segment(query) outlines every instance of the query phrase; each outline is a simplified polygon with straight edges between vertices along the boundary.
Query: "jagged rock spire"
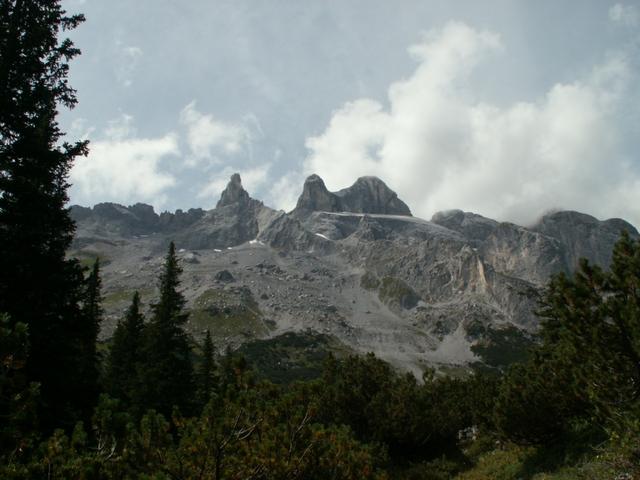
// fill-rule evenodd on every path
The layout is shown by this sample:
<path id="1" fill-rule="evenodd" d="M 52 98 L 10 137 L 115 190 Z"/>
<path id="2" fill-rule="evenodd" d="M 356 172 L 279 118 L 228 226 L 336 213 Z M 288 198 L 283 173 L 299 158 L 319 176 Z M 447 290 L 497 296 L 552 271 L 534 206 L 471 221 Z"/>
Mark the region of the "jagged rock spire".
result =
<path id="1" fill-rule="evenodd" d="M 218 208 L 237 203 L 245 203 L 250 199 L 249 195 L 242 186 L 240 174 L 234 173 L 231 177 L 226 189 L 222 193 L 220 199 L 215 207 Z"/>
<path id="2" fill-rule="evenodd" d="M 328 191 L 322 179 L 317 174 L 311 174 L 305 181 L 302 193 L 298 200 L 295 211 L 301 212 L 324 211 L 334 212 L 342 210 L 340 199 Z"/>

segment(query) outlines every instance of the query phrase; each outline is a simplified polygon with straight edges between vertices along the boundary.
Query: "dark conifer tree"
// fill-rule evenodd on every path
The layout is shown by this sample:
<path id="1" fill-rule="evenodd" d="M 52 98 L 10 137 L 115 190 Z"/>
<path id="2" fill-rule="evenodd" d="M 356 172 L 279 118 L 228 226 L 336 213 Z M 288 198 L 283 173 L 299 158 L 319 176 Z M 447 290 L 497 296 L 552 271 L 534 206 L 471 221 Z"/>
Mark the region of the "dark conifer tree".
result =
<path id="1" fill-rule="evenodd" d="M 71 384 L 87 358 L 82 354 L 85 330 L 80 306 L 83 290 L 82 270 L 76 261 L 66 259 L 65 255 L 73 236 L 74 226 L 67 209 L 67 177 L 74 158 L 87 152 L 86 142 L 60 143 L 63 133 L 55 120 L 59 104 L 71 109 L 76 103 L 75 91 L 67 84 L 68 62 L 80 53 L 69 40 L 58 41 L 60 31 L 73 29 L 85 19 L 81 15 L 67 16 L 57 0 L 44 1 L 4 0 L 0 3 L 0 310 L 9 313 L 12 322 L 27 324 L 29 331 L 31 347 L 26 369 L 29 380 L 41 383 L 42 419 L 46 427 L 72 425 L 84 409 L 85 398 L 77 398 Z"/>
<path id="2" fill-rule="evenodd" d="M 640 241 L 633 239 L 624 231 L 613 251 L 611 270 L 606 272 L 582 258 L 579 270 L 570 278 L 562 274 L 552 279 L 543 298 L 543 307 L 540 312 L 544 350 L 557 366 L 549 362 L 545 372 L 557 375 L 555 371 L 569 372 L 570 381 L 565 383 L 564 388 L 578 396 L 591 407 L 600 419 L 622 424 L 630 417 L 629 411 L 640 412 L 640 296 L 638 286 L 640 282 Z"/>
<path id="3" fill-rule="evenodd" d="M 190 413 L 194 406 L 194 396 L 195 390 L 192 359 L 189 339 L 183 328 L 189 315 L 184 311 L 185 299 L 178 289 L 180 283 L 179 276 L 182 270 L 178 262 L 175 250 L 175 244 L 171 242 L 159 283 L 160 297 L 158 303 L 152 306 L 153 317 L 145 329 L 143 352 L 143 357 L 139 371 L 142 395 L 139 401 L 139 405 L 157 410 L 165 415 L 170 415 L 174 406 L 178 406 L 183 413 Z"/>
<path id="4" fill-rule="evenodd" d="M 0 312 L 0 464 L 4 455 L 12 457 L 17 455 L 19 451 L 28 449 L 32 445 L 35 435 L 36 414 L 35 409 L 38 392 L 37 384 L 29 383 L 24 371 L 29 347 L 27 326 L 21 323 L 12 325 L 7 315 Z"/>
<path id="5" fill-rule="evenodd" d="M 96 259 L 86 281 L 84 296 L 82 304 L 82 311 L 83 321 L 80 325 L 81 329 L 78 333 L 80 338 L 80 353 L 82 360 L 80 367 L 73 384 L 78 399 L 82 401 L 83 418 L 87 419 L 91 416 L 93 407 L 96 403 L 99 392 L 98 380 L 99 376 L 99 361 L 97 351 L 97 340 L 103 315 L 101 285 L 100 268 L 99 259 Z"/>
<path id="6" fill-rule="evenodd" d="M 99 259 L 96 259 L 86 280 L 86 286 L 82 309 L 83 314 L 87 320 L 87 335 L 97 338 L 103 313 L 102 304 L 102 295 L 101 291 L 102 283 L 100 273 L 100 264 Z"/>
<path id="7" fill-rule="evenodd" d="M 144 325 L 144 317 L 140 311 L 140 298 L 139 293 L 135 292 L 130 306 L 124 319 L 118 323 L 113 336 L 111 349 L 106 363 L 105 382 L 106 390 L 110 395 L 123 401 L 125 405 L 131 407 L 133 399 L 136 398 L 139 389 L 137 373 L 142 356 L 142 337 Z"/>
<path id="8" fill-rule="evenodd" d="M 211 398 L 216 386 L 216 367 L 214 357 L 214 349 L 209 329 L 207 330 L 202 349 L 202 353 L 203 357 L 199 369 L 197 377 L 197 383 L 198 399 L 201 406 L 206 405 Z"/>

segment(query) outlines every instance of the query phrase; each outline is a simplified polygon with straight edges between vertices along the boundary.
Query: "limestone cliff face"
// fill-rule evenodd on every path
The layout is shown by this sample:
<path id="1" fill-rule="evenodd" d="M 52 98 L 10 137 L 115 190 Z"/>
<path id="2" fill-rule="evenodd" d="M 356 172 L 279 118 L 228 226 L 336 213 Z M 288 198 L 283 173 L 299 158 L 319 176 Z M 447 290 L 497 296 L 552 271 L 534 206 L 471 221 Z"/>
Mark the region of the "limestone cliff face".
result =
<path id="1" fill-rule="evenodd" d="M 154 212 L 153 207 L 140 203 L 127 207 L 112 203 L 101 203 L 92 208 L 75 206 L 71 207 L 71 215 L 80 229 L 78 237 L 123 237 L 156 235 L 169 236 L 186 248 L 195 249 L 226 248 L 257 238 L 261 228 L 276 216 L 276 212 L 250 196 L 243 188 L 240 175 L 236 173 L 232 175 L 227 187 L 222 193 L 215 209 L 207 211 L 200 209 L 191 209 L 186 212 L 178 210 L 174 213 L 164 212 L 159 215 Z"/>
<path id="2" fill-rule="evenodd" d="M 308 177 L 304 184 L 302 193 L 292 214 L 298 218 L 305 218 L 314 212 L 343 212 L 381 214 L 411 216 L 410 208 L 379 178 L 371 176 L 361 177 L 351 186 L 336 192 L 329 192 L 321 178 L 315 174 Z"/>
<path id="3" fill-rule="evenodd" d="M 565 269 L 573 269 L 577 267 L 580 258 L 586 258 L 593 263 L 606 266 L 610 265 L 612 248 L 623 230 L 634 236 L 638 236 L 638 232 L 634 226 L 621 219 L 610 219 L 601 221 L 589 215 L 573 211 L 560 211 L 544 216 L 530 229 L 555 239 L 563 245 Z"/>
<path id="4" fill-rule="evenodd" d="M 297 202 L 296 207 L 292 213 L 297 217 L 304 217 L 315 211 L 337 212 L 342 211 L 342 204 L 339 198 L 335 195 L 327 190 L 323 180 L 316 174 L 310 176 L 305 180 L 302 193 Z"/>
<path id="5" fill-rule="evenodd" d="M 70 210 L 71 217 L 81 230 L 79 237 L 86 237 L 92 234 L 98 236 L 122 236 L 127 237 L 137 235 L 147 235 L 159 232 L 166 234 L 179 231 L 189 227 L 203 217 L 205 211 L 199 208 L 191 209 L 185 212 L 179 209 L 174 213 L 164 212 L 159 215 L 155 213 L 152 206 L 140 203 L 127 207 L 113 203 L 100 203 L 91 208 L 72 206 Z"/>
<path id="6" fill-rule="evenodd" d="M 221 193 L 221 197 L 217 203 L 216 208 L 220 208 L 235 204 L 244 205 L 250 202 L 250 196 L 244 189 L 241 182 L 241 178 L 238 173 L 234 173 L 231 178 L 225 190 Z"/>
<path id="7" fill-rule="evenodd" d="M 295 209 L 289 214 L 269 208 L 244 190 L 240 176 L 234 173 L 214 209 L 155 213 L 149 205 L 125 206 L 107 203 L 90 208 L 73 206 L 71 212 L 78 226 L 72 254 L 83 259 L 103 257 L 107 320 L 102 331 L 107 337 L 126 305 L 118 302 L 134 289 L 151 292 L 169 239 L 176 242 L 184 265 L 183 285 L 185 296 L 197 322 L 188 326 L 196 336 L 205 327 L 216 333 L 219 325 L 227 325 L 217 340 L 221 346 L 240 343 L 289 331 L 315 331 L 330 335 L 356 351 L 372 351 L 400 367 L 418 373 L 425 364 L 462 364 L 478 360 L 471 347 L 482 339 L 477 332 L 502 330 L 525 336 L 537 328 L 536 297 L 553 273 L 574 271 L 580 256 L 606 268 L 611 260 L 611 250 L 622 229 L 637 237 L 637 229 L 620 218 L 602 221 L 578 212 L 558 212 L 544 216 L 530 228 L 458 210 L 436 213 L 430 221 L 413 217 L 407 205 L 378 178 L 361 177 L 349 188 L 331 193 L 317 174 L 308 177 Z M 217 273 L 227 271 L 235 281 L 225 283 Z M 239 292 L 251 301 L 247 304 L 231 299 Z M 228 316 L 221 318 L 219 312 L 237 312 L 237 321 Z M 225 305 L 208 305 L 213 299 L 227 299 Z"/>
<path id="8" fill-rule="evenodd" d="M 394 215 L 411 216 L 411 212 L 409 208 L 382 180 L 377 177 L 371 176 L 359 177 L 352 186 L 334 193 L 340 198 L 343 210 L 351 212 Z"/>
<path id="9" fill-rule="evenodd" d="M 605 267 L 610 264 L 612 249 L 620 234 L 624 230 L 634 236 L 638 235 L 636 228 L 622 219 L 612 219 L 600 221 L 591 216 L 577 212 L 565 211 L 545 215 L 535 224 L 529 228 L 506 222 L 498 222 L 472 213 L 454 210 L 435 214 L 432 219 L 433 222 L 460 233 L 482 253 L 484 259 L 491 264 L 496 271 L 541 285 L 547 282 L 550 275 L 561 272 L 570 273 L 578 267 L 579 258 L 586 258 L 591 262 Z"/>
<path id="10" fill-rule="evenodd" d="M 231 177 L 227 186 L 222 193 L 215 209 L 209 211 L 196 223 L 176 236 L 176 240 L 183 244 L 185 248 L 196 249 L 226 248 L 256 239 L 261 231 L 261 227 L 277 215 L 275 211 L 266 206 L 260 201 L 253 199 L 243 188 L 239 174 L 235 173 Z"/>

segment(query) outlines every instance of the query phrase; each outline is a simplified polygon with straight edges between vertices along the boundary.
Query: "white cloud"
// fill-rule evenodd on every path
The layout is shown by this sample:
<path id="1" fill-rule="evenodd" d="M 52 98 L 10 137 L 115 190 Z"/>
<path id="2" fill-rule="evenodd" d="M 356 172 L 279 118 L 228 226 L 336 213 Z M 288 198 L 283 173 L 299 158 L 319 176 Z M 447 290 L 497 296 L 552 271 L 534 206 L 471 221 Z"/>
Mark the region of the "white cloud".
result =
<path id="1" fill-rule="evenodd" d="M 102 139 L 91 142 L 89 156 L 77 158 L 70 174 L 72 184 L 71 195 L 75 203 L 92 204 L 101 201 L 115 201 L 123 203 L 148 202 L 159 208 L 166 202 L 165 190 L 176 183 L 173 176 L 161 170 L 161 162 L 165 159 L 179 154 L 177 137 L 172 133 L 156 138 L 133 138 L 132 118 L 124 114 L 120 119 L 110 122 Z"/>
<path id="2" fill-rule="evenodd" d="M 130 137 L 135 136 L 136 132 L 133 122 L 133 116 L 126 114 L 122 114 L 119 118 L 109 121 L 104 133 L 105 137 L 112 141 L 120 141 Z"/>
<path id="3" fill-rule="evenodd" d="M 640 13 L 637 7 L 630 5 L 624 5 L 619 3 L 612 6 L 609 10 L 609 19 L 612 21 L 628 27 L 637 27 L 640 23 Z"/>
<path id="4" fill-rule="evenodd" d="M 203 163 L 220 163 L 215 154 L 223 154 L 230 155 L 239 153 L 245 145 L 250 143 L 251 137 L 249 129 L 243 124 L 226 123 L 216 119 L 210 114 L 203 114 L 196 109 L 195 102 L 191 102 L 180 112 L 180 124 L 186 128 L 187 143 L 192 154 L 187 160 L 188 166 L 195 166 Z M 246 117 L 252 122 L 257 122 L 256 117 Z"/>
<path id="5" fill-rule="evenodd" d="M 601 216 L 624 216 L 640 224 L 640 213 L 635 206 L 640 204 L 640 175 L 621 154 L 618 143 L 615 114 L 632 74 L 627 60 L 623 54 L 611 56 L 584 78 L 570 83 L 554 85 L 542 98 L 501 106 L 474 100 L 468 79 L 475 66 L 487 55 L 502 48 L 499 37 L 489 32 L 476 30 L 464 24 L 452 22 L 408 50 L 419 63 L 411 77 L 393 83 L 388 90 L 389 108 L 372 99 L 360 99 L 347 103 L 335 113 L 322 135 L 306 139 L 309 153 L 304 166 L 305 174 L 319 173 L 330 189 L 338 189 L 351 184 L 359 175 L 379 175 L 409 203 L 415 214 L 428 218 L 439 209 L 462 208 L 500 219 L 529 223 L 544 211 L 553 208 L 577 209 Z"/>
<path id="6" fill-rule="evenodd" d="M 297 200 L 302 192 L 304 179 L 304 175 L 298 172 L 290 172 L 281 178 L 273 184 L 268 194 L 270 200 L 270 204 L 275 208 L 290 211 L 296 206 Z"/>
<path id="7" fill-rule="evenodd" d="M 219 198 L 221 193 L 225 189 L 230 178 L 233 173 L 239 173 L 241 177 L 243 187 L 251 196 L 255 198 L 255 192 L 261 188 L 269 179 L 269 171 L 272 164 L 264 164 L 259 166 L 241 169 L 235 169 L 231 167 L 225 167 L 222 171 L 211 177 L 206 186 L 199 191 L 198 196 L 200 198 L 207 199 L 207 203 L 206 208 L 215 206 Z"/>
<path id="8" fill-rule="evenodd" d="M 118 82 L 125 87 L 130 87 L 133 83 L 133 76 L 143 55 L 143 51 L 140 47 L 128 45 L 124 45 L 120 40 L 116 40 L 116 53 L 115 72 Z"/>

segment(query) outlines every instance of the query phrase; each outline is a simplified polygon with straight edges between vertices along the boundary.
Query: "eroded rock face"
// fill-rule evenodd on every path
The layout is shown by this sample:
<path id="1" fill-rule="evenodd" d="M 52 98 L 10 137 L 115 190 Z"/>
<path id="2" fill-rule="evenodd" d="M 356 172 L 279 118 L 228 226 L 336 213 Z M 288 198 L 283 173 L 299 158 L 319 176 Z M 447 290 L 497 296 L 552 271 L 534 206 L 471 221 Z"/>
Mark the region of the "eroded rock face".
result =
<path id="1" fill-rule="evenodd" d="M 296 207 L 292 213 L 297 217 L 304 217 L 315 211 L 338 212 L 342 211 L 342 204 L 339 198 L 334 194 L 328 191 L 322 179 L 317 175 L 313 174 L 306 179 L 303 187 L 303 191 L 298 200 Z"/>
<path id="2" fill-rule="evenodd" d="M 120 235 L 126 237 L 136 235 L 148 235 L 156 233 L 167 234 L 185 229 L 195 223 L 205 214 L 201 208 L 189 209 L 186 213 L 179 209 L 174 213 L 164 212 L 160 215 L 156 214 L 152 206 L 140 203 L 128 207 L 114 203 L 97 203 L 92 209 L 73 205 L 70 210 L 71 217 L 81 229 L 86 230 L 81 234 L 86 237 L 90 232 L 97 236 L 106 235 Z"/>
<path id="3" fill-rule="evenodd" d="M 444 212 L 438 212 L 431 218 L 433 222 L 460 233 L 482 253 L 484 259 L 488 262 L 499 272 L 529 281 L 538 285 L 546 284 L 550 275 L 561 272 L 570 273 L 577 268 L 580 258 L 586 258 L 591 262 L 605 267 L 610 264 L 612 249 L 623 229 L 635 236 L 639 234 L 632 225 L 622 219 L 613 219 L 600 221 L 590 215 L 569 211 L 563 211 L 545 215 L 535 224 L 529 228 L 506 222 L 497 222 L 479 215 L 458 210 Z"/>
<path id="4" fill-rule="evenodd" d="M 187 248 L 194 249 L 228 248 L 257 238 L 263 225 L 269 223 L 269 219 L 276 216 L 277 212 L 267 207 L 260 201 L 251 198 L 242 185 L 240 175 L 235 172 L 231 178 L 226 188 L 222 193 L 216 208 L 208 212 L 196 223 L 176 236 L 176 240 Z"/>
<path id="5" fill-rule="evenodd" d="M 282 214 L 271 222 L 265 230 L 258 237 L 261 242 L 270 246 L 283 252 L 300 251 L 305 251 L 325 253 L 333 249 L 333 245 L 326 236 L 315 234 L 306 229 L 300 221 L 291 215 Z"/>
<path id="6" fill-rule="evenodd" d="M 411 216 L 411 212 L 408 206 L 380 179 L 374 176 L 365 176 L 357 179 L 355 183 L 351 186 L 335 193 L 336 196 L 340 198 L 343 211 L 362 213 L 397 215 Z"/>
<path id="7" fill-rule="evenodd" d="M 227 248 L 256 238 L 262 229 L 277 213 L 259 201 L 251 198 L 242 186 L 240 175 L 236 173 L 232 175 L 229 183 L 221 195 L 216 208 L 206 212 L 201 209 L 190 209 L 186 212 L 179 209 L 174 213 L 164 212 L 159 215 L 155 213 L 152 206 L 139 203 L 128 207 L 112 203 L 97 204 L 93 209 L 76 206 L 71 207 L 71 215 L 78 225 L 78 237 L 104 238 L 158 235 L 165 236 L 181 244 L 185 248 L 194 249 Z"/>
<path id="8" fill-rule="evenodd" d="M 231 178 L 226 188 L 222 193 L 220 198 L 215 208 L 219 208 L 235 204 L 246 204 L 250 199 L 249 194 L 244 189 L 241 182 L 241 178 L 238 173 L 234 173 Z"/>
<path id="9" fill-rule="evenodd" d="M 450 210 L 448 211 L 438 212 L 434 214 L 431 220 L 432 222 L 443 226 L 451 230 L 457 231 L 470 240 L 482 242 L 488 238 L 500 224 L 494 220 L 486 218 L 476 214 L 459 210 Z"/>
<path id="10" fill-rule="evenodd" d="M 589 215 L 573 211 L 563 211 L 544 215 L 531 229 L 558 240 L 564 247 L 565 264 L 567 269 L 576 269 L 580 258 L 586 258 L 592 263 L 608 266 L 611 261 L 611 254 L 613 246 L 623 230 L 634 236 L 638 235 L 637 229 L 632 225 L 621 219 L 610 219 L 601 221 Z"/>
<path id="11" fill-rule="evenodd" d="M 351 186 L 336 192 L 329 192 L 321 178 L 315 174 L 308 177 L 305 182 L 302 193 L 292 214 L 298 218 L 305 218 L 314 212 L 339 212 L 366 213 L 411 216 L 410 208 L 381 180 L 373 176 L 361 177 Z"/>
<path id="12" fill-rule="evenodd" d="M 611 250 L 622 229 L 637 237 L 637 229 L 619 218 L 603 221 L 575 212 L 559 212 L 543 216 L 534 226 L 525 227 L 458 210 L 436 213 L 430 221 L 410 216 L 409 208 L 382 181 L 374 177 L 361 177 L 351 187 L 332 194 L 316 174 L 307 179 L 296 209 L 289 214 L 269 208 L 245 192 L 239 175 L 233 174 L 215 209 L 156 214 L 149 205 L 98 204 L 94 208 L 72 207 L 72 215 L 78 226 L 72 255 L 88 260 L 100 256 L 103 260 L 106 320 L 102 333 L 107 337 L 126 306 L 131 290 L 140 290 L 149 304 L 168 240 L 175 240 L 184 269 L 183 290 L 195 322 L 188 326 L 196 335 L 210 327 L 221 347 L 290 331 L 313 331 L 333 336 L 349 348 L 363 352 L 372 351 L 401 368 L 413 371 L 419 376 L 424 365 L 474 363 L 481 332 L 523 332 L 524 337 L 537 328 L 537 296 L 551 274 L 573 271 L 580 256 L 607 268 L 611 260 Z M 248 293 L 237 301 L 234 292 Z"/>

